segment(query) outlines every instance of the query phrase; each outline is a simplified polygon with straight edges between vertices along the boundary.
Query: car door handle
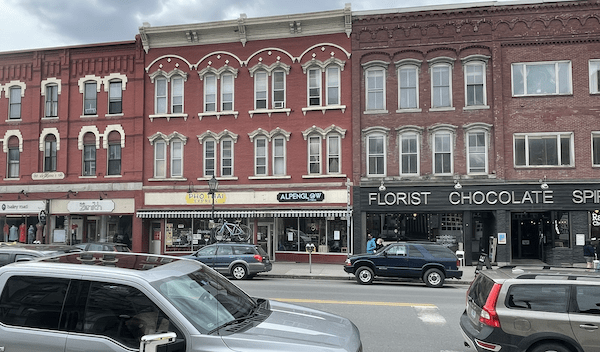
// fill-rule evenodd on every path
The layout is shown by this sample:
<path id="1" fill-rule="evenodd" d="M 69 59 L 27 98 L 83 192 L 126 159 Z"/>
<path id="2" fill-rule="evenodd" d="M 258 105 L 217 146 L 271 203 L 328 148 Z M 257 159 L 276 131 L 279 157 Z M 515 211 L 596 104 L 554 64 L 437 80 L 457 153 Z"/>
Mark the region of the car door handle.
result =
<path id="1" fill-rule="evenodd" d="M 580 327 L 581 328 L 585 330 L 593 331 L 598 329 L 598 326 L 591 324 L 581 324 Z"/>

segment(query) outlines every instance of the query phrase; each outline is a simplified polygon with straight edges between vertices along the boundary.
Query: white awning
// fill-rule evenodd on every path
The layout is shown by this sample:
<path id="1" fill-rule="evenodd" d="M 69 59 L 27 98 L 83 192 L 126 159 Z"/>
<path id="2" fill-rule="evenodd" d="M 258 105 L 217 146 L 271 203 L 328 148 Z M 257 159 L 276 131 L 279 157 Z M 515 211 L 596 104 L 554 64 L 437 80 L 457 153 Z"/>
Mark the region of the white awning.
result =
<path id="1" fill-rule="evenodd" d="M 220 211 L 214 211 L 214 218 L 243 218 L 266 217 L 345 217 L 349 214 L 347 209 L 313 209 L 301 210 L 298 209 L 294 210 L 242 210 Z M 167 210 L 140 210 L 136 212 L 136 216 L 140 218 L 206 218 L 210 219 L 213 216 L 211 211 L 168 210 Z"/>

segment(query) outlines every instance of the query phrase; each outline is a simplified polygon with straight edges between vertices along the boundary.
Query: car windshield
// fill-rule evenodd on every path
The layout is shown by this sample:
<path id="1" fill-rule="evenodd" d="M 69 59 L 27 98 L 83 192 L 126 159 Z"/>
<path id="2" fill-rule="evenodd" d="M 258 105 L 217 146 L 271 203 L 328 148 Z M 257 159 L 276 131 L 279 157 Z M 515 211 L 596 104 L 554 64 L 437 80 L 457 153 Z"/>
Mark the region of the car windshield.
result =
<path id="1" fill-rule="evenodd" d="M 227 325 L 236 320 L 251 315 L 257 306 L 256 302 L 243 291 L 218 274 L 208 269 L 203 268 L 191 273 L 179 276 L 171 276 L 151 284 L 154 287 L 194 325 L 198 331 L 204 334 L 216 331 L 219 327 Z"/>

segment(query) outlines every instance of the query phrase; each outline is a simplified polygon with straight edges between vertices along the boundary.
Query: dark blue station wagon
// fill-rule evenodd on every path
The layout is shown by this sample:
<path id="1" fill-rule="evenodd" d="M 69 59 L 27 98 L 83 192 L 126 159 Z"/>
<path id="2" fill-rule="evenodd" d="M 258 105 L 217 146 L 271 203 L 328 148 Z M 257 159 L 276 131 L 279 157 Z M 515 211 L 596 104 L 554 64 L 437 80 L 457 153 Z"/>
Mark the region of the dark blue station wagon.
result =
<path id="1" fill-rule="evenodd" d="M 371 284 L 375 277 L 420 278 L 430 287 L 442 287 L 446 278 L 454 278 L 461 279 L 462 271 L 458 269 L 459 262 L 456 256 L 450 249 L 434 243 L 426 242 L 397 242 L 386 246 L 374 254 L 362 254 L 347 257 L 344 267 L 345 272 L 355 275 L 357 281 L 362 284 Z"/>
<path id="2" fill-rule="evenodd" d="M 190 255 L 184 256 L 184 258 L 193 259 L 201 262 L 205 264 L 223 275 L 230 275 L 235 279 L 242 279 L 251 278 L 261 272 L 269 272 L 272 268 L 272 264 L 269 259 L 268 254 L 258 245 L 243 243 L 222 242 L 209 245 L 202 248 Z"/>

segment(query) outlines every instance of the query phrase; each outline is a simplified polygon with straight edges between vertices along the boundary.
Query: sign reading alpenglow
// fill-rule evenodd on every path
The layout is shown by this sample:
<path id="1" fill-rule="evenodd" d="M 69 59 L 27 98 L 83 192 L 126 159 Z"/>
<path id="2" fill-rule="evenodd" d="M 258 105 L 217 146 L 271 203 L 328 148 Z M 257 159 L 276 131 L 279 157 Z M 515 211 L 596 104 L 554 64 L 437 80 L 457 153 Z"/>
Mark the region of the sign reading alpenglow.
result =
<path id="1" fill-rule="evenodd" d="M 72 213 L 93 213 L 112 212 L 116 206 L 112 200 L 85 200 L 83 201 L 70 201 L 67 206 L 67 209 Z"/>
<path id="2" fill-rule="evenodd" d="M 284 193 L 278 193 L 277 198 L 278 202 L 309 202 L 324 201 L 324 192 L 286 192 Z"/>

